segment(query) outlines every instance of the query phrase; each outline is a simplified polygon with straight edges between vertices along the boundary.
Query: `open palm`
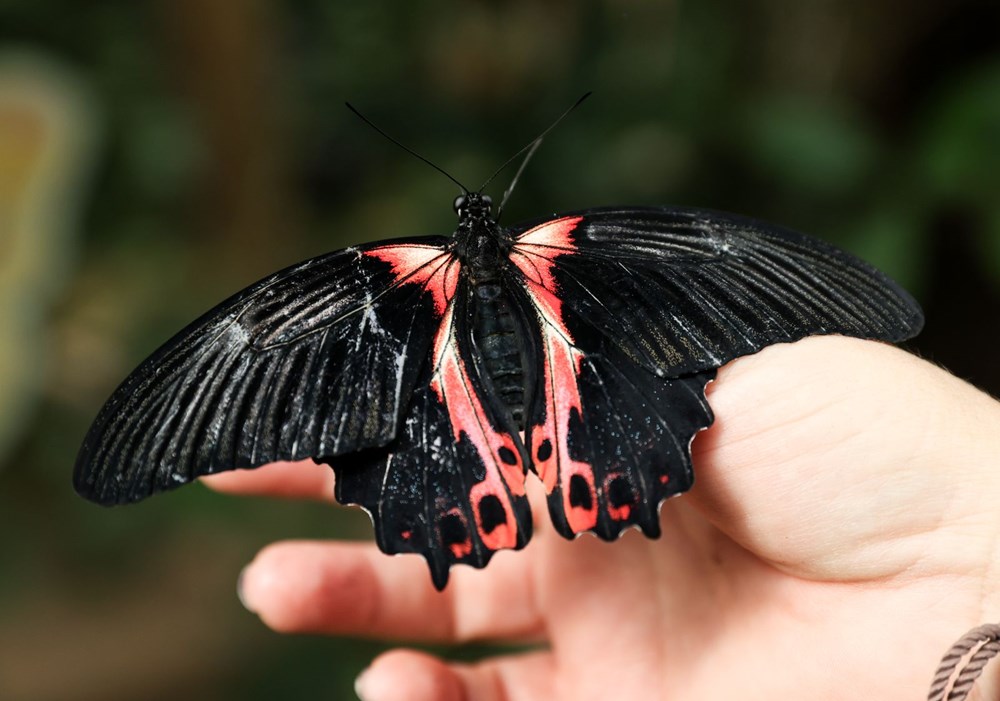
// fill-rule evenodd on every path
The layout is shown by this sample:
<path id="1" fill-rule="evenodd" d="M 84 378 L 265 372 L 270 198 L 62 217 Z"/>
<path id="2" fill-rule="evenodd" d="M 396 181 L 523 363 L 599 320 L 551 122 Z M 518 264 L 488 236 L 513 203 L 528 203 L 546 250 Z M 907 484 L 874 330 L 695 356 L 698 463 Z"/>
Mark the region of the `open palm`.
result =
<path id="1" fill-rule="evenodd" d="M 485 571 L 457 568 L 445 593 L 434 592 L 421 558 L 386 558 L 371 544 L 282 542 L 264 549 L 242 575 L 243 601 L 269 625 L 281 631 L 320 632 L 422 642 L 488 640 L 537 644 L 537 651 L 496 657 L 473 665 L 454 665 L 410 649 L 385 653 L 360 677 L 358 690 L 366 701 L 578 701 L 615 698 L 670 699 L 917 699 L 924 694 L 938 660 L 953 640 L 977 623 L 1000 619 L 1000 573 L 992 567 L 998 561 L 1000 404 L 943 371 L 887 345 L 828 336 L 770 348 L 723 368 L 709 392 L 717 423 L 694 441 L 695 488 L 662 508 L 663 536 L 654 542 L 633 531 L 610 545 L 588 536 L 566 542 L 547 525 L 543 500 L 535 484 L 536 535 L 525 551 L 500 553 Z M 330 469 L 288 464 L 211 477 L 212 487 L 233 492 L 332 497 Z M 991 677 L 980 681 L 981 698 L 994 698 L 1000 688 Z"/>

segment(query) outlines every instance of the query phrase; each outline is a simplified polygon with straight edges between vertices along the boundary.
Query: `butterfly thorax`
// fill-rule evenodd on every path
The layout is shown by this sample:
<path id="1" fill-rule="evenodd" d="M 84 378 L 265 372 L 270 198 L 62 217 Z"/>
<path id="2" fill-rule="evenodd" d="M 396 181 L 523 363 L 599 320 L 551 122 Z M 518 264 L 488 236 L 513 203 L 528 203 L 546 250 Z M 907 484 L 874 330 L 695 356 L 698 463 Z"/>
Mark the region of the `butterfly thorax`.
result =
<path id="1" fill-rule="evenodd" d="M 462 271 L 469 281 L 472 294 L 473 328 L 473 340 L 483 360 L 483 373 L 507 409 L 518 428 L 524 429 L 524 370 L 526 362 L 523 337 L 501 279 L 502 270 L 509 264 L 510 238 L 499 226 L 492 216 L 488 198 L 470 195 L 455 204 L 461 219 L 455 235 L 455 252 L 462 265 Z"/>

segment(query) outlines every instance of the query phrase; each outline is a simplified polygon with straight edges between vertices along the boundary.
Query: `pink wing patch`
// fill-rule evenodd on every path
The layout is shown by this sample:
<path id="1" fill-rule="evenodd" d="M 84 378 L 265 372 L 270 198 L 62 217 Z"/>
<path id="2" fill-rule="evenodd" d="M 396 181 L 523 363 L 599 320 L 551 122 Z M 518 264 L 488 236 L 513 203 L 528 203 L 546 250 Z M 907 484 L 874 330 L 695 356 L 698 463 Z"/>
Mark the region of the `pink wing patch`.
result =
<path id="1" fill-rule="evenodd" d="M 448 304 L 454 295 L 458 279 L 459 265 L 452 254 L 438 247 L 421 244 L 402 244 L 384 246 L 366 251 L 365 255 L 384 261 L 392 266 L 392 271 L 399 284 L 405 283 L 422 284 L 433 296 L 435 308 L 439 316 L 443 315 Z"/>
<path id="2" fill-rule="evenodd" d="M 510 495 L 524 496 L 524 464 L 511 436 L 494 429 L 474 388 L 455 339 L 454 298 L 459 276 L 460 265 L 453 255 L 437 247 L 418 244 L 387 245 L 365 253 L 389 263 L 398 283 L 421 284 L 433 295 L 435 308 L 442 319 L 433 344 L 433 371 L 431 386 L 440 401 L 446 407 L 456 443 L 461 441 L 463 435 L 472 443 L 485 468 L 485 478 L 472 487 L 469 496 L 477 532 L 484 545 L 491 550 L 516 547 L 518 540 L 518 530 Z M 448 545 L 456 560 L 469 555 L 472 549 L 471 539 Z M 442 517 L 459 520 L 468 533 L 465 516 L 457 509 L 451 509 Z"/>
<path id="3" fill-rule="evenodd" d="M 564 513 L 571 529 L 576 533 L 592 529 L 596 525 L 598 516 L 598 500 L 592 465 L 571 458 L 568 444 L 569 424 L 574 411 L 582 417 L 582 409 L 578 380 L 583 355 L 574 345 L 574 339 L 565 324 L 553 274 L 554 259 L 560 255 L 572 254 L 575 250 L 571 234 L 583 217 L 565 217 L 538 226 L 521 235 L 512 249 L 511 260 L 524 274 L 530 297 L 542 322 L 543 379 L 545 411 L 545 422 L 531 430 L 531 452 L 536 471 L 550 495 L 558 485 L 562 496 Z"/>

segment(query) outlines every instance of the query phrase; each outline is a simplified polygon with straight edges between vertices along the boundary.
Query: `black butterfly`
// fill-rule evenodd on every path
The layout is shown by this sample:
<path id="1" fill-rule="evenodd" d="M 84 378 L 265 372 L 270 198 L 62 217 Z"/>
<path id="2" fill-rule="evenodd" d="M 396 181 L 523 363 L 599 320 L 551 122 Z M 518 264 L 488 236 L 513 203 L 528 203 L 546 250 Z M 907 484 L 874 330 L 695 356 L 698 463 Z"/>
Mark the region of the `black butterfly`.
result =
<path id="1" fill-rule="evenodd" d="M 78 493 L 104 505 L 133 502 L 211 473 L 309 457 L 334 465 L 338 501 L 361 505 L 371 514 L 378 544 L 387 553 L 416 552 L 428 559 L 434 584 L 442 589 L 455 562 L 483 568 L 498 549 L 524 547 L 533 525 L 523 483 L 530 468 L 543 481 L 554 526 L 567 538 L 588 530 L 609 541 L 633 525 L 656 538 L 660 503 L 692 486 L 690 442 L 713 418 L 703 391 L 718 367 L 737 357 L 812 334 L 836 334 L 898 342 L 916 334 L 924 321 L 917 303 L 876 268 L 816 239 L 735 215 L 683 208 L 611 208 L 586 210 L 504 228 L 494 218 L 489 197 L 470 191 L 455 201 L 459 225 L 453 236 L 399 239 L 344 249 L 302 262 L 261 280 L 193 322 L 140 365 L 109 398 L 84 440 L 73 478 Z"/>

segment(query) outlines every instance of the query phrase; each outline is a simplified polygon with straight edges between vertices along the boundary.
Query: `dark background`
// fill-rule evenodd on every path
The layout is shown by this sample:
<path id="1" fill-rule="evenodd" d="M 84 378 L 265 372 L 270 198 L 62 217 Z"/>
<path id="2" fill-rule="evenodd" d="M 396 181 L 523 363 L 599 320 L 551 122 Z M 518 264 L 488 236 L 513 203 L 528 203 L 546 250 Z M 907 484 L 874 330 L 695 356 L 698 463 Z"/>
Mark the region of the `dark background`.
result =
<path id="1" fill-rule="evenodd" d="M 342 106 L 349 99 L 392 134 L 474 188 L 580 95 L 593 89 L 594 96 L 550 137 L 528 169 L 506 213 L 509 221 L 558 211 L 609 204 L 683 204 L 737 211 L 822 236 L 867 258 L 902 281 L 923 303 L 929 322 L 914 349 L 994 394 L 1000 390 L 996 345 L 1000 287 L 1000 3 L 940 0 L 593 2 L 376 3 L 321 1 L 160 0 L 152 2 L 0 2 L 0 698 L 7 700 L 348 698 L 352 679 L 379 648 L 374 643 L 274 635 L 240 607 L 234 592 L 237 573 L 263 544 L 285 537 L 368 537 L 366 517 L 333 507 L 224 497 L 197 486 L 130 508 L 103 510 L 75 497 L 69 483 L 75 450 L 102 401 L 135 364 L 181 326 L 228 294 L 287 263 L 363 240 L 452 230 L 454 185 L 372 132 Z"/>

